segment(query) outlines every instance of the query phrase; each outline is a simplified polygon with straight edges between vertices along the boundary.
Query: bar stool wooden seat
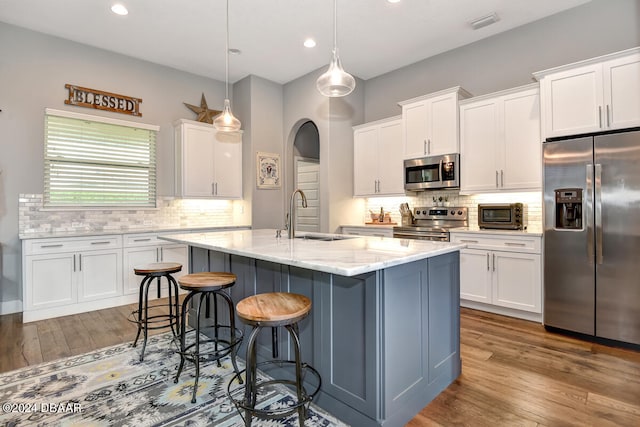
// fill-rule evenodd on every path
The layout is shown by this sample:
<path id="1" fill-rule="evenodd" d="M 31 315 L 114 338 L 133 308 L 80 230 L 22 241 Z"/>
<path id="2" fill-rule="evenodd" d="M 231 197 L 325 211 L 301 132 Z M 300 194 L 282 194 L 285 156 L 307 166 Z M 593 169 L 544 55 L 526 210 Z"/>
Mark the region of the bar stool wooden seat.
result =
<path id="1" fill-rule="evenodd" d="M 171 327 L 175 337 L 179 333 L 179 307 L 178 286 L 172 274 L 182 271 L 182 264 L 173 262 L 161 262 L 159 263 L 152 263 L 134 267 L 134 275 L 144 276 L 139 287 L 139 300 L 138 309 L 132 312 L 128 320 L 137 324 L 137 334 L 132 346 L 136 347 L 141 331 L 143 335 L 143 343 L 139 361 L 143 361 L 148 337 L 148 330 L 161 329 Z M 164 276 L 168 283 L 168 302 L 149 303 L 149 290 L 155 278 L 157 286 L 157 297 L 161 299 L 161 280 Z"/>
<path id="2" fill-rule="evenodd" d="M 195 377 L 191 403 L 195 403 L 200 372 L 200 361 L 205 358 L 209 361 L 216 361 L 221 366 L 220 360 L 230 354 L 235 373 L 239 373 L 236 360 L 237 349 L 242 339 L 242 332 L 235 327 L 235 312 L 233 302 L 230 297 L 224 290 L 233 286 L 236 281 L 236 275 L 224 272 L 202 272 L 185 275 L 178 279 L 180 288 L 189 291 L 183 302 L 182 307 L 180 337 L 180 349 L 181 361 L 174 382 L 178 382 L 186 360 L 190 361 L 195 364 Z M 226 302 L 228 309 L 228 324 L 219 324 L 219 309 L 217 301 L 219 297 Z M 195 324 L 193 330 L 187 331 L 187 319 L 188 305 L 195 296 L 200 297 L 193 302 L 195 310 L 195 319 L 190 323 Z M 205 318 L 210 319 L 210 299 L 213 295 L 213 324 L 205 326 L 201 325 L 201 314 L 202 306 L 206 301 L 206 309 Z M 187 333 L 193 333 L 194 338 L 187 343 Z M 205 350 L 200 348 L 206 346 Z"/>
<path id="3" fill-rule="evenodd" d="M 304 427 L 308 405 L 320 389 L 321 381 L 319 373 L 311 366 L 301 361 L 301 354 L 298 323 L 309 315 L 312 305 L 311 300 L 305 296 L 293 293 L 274 292 L 254 295 L 243 299 L 236 305 L 236 311 L 240 319 L 245 323 L 254 326 L 247 342 L 246 357 L 246 376 L 245 386 L 231 390 L 232 385 L 236 378 L 240 379 L 241 373 L 236 375 L 228 384 L 227 393 L 240 412 L 244 411 L 245 426 L 251 426 L 252 417 L 272 419 L 285 417 L 297 411 L 299 418 L 299 425 Z M 283 326 L 289 333 L 293 344 L 295 355 L 295 360 L 268 360 L 257 364 L 256 349 L 256 342 L 258 334 L 263 327 L 274 327 Z M 272 409 L 265 407 L 260 408 L 261 404 L 258 400 L 260 390 L 275 384 L 294 386 L 297 397 L 295 404 L 284 408 Z M 288 364 L 295 366 L 295 380 L 283 379 L 275 379 L 257 382 L 257 367 L 267 364 L 274 364 L 281 366 Z M 315 378 L 317 382 L 312 392 L 308 393 L 304 385 L 304 379 L 307 373 L 311 373 Z M 243 391 L 242 398 L 238 395 Z"/>

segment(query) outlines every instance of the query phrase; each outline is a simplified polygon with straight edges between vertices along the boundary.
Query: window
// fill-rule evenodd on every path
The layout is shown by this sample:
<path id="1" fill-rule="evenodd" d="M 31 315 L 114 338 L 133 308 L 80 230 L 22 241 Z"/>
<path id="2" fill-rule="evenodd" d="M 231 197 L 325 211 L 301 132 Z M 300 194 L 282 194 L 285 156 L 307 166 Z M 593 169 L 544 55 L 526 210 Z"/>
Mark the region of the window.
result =
<path id="1" fill-rule="evenodd" d="M 160 127 L 150 125 L 56 110 L 46 109 L 45 120 L 44 187 L 44 207 L 156 207 L 156 133 Z"/>

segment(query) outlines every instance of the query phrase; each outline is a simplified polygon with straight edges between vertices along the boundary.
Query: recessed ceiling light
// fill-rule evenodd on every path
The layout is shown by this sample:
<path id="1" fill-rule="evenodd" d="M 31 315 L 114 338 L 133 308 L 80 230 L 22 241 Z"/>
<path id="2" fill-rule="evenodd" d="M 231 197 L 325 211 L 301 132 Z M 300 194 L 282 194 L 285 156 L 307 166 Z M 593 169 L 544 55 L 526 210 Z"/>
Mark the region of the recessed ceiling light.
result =
<path id="1" fill-rule="evenodd" d="M 312 48 L 316 46 L 316 43 L 314 39 L 309 38 L 304 41 L 304 46 L 308 48 Z"/>
<path id="2" fill-rule="evenodd" d="M 395 3 L 398 3 L 402 0 L 387 0 L 388 3 L 393 3 L 391 4 Z"/>
<path id="3" fill-rule="evenodd" d="M 116 14 L 123 16 L 124 16 L 128 14 L 128 10 L 127 9 L 123 4 L 117 3 L 111 6 L 111 11 Z"/>

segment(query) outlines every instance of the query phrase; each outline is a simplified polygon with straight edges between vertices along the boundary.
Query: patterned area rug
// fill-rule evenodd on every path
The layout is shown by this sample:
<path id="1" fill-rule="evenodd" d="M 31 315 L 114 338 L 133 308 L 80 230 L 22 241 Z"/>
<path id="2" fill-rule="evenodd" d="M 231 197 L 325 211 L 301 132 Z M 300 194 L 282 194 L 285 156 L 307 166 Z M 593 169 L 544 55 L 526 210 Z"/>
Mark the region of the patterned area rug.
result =
<path id="1" fill-rule="evenodd" d="M 202 363 L 196 402 L 191 404 L 193 385 L 193 364 L 187 362 L 178 383 L 173 382 L 180 358 L 174 351 L 171 332 L 149 337 L 144 362 L 139 362 L 139 348 L 131 348 L 129 344 L 123 344 L 72 357 L 0 374 L 0 400 L 2 407 L 0 414 L 0 426 L 16 426 L 218 426 L 222 427 L 243 426 L 244 422 L 226 395 L 227 385 L 234 373 L 229 357 L 222 359 L 221 368 L 214 362 Z M 311 405 L 305 425 L 312 427 L 347 426 L 315 405 Z M 287 407 L 293 401 L 293 395 L 284 387 L 269 391 L 266 401 L 275 408 Z M 298 426 L 298 416 L 294 414 L 287 418 L 278 420 L 253 419 L 253 425 L 263 427 Z M 244 369 L 243 364 L 238 360 L 239 368 Z"/>

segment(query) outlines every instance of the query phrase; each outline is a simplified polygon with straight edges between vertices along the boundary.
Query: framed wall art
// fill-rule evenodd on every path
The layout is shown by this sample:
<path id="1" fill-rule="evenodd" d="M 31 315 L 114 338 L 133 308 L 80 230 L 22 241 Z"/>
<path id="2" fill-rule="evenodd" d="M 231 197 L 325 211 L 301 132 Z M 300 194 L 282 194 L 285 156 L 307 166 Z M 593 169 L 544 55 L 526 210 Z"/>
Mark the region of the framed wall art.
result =
<path id="1" fill-rule="evenodd" d="M 257 187 L 263 189 L 276 189 L 281 187 L 281 175 L 280 158 L 279 154 L 271 153 L 257 152 Z"/>

